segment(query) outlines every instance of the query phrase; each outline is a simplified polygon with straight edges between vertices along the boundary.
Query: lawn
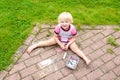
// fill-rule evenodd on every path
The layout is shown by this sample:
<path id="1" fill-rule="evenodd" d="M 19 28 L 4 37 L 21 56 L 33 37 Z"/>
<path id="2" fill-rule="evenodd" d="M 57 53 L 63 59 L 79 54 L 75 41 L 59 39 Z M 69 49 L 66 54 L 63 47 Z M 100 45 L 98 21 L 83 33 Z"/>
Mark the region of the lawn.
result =
<path id="1" fill-rule="evenodd" d="M 60 13 L 64 11 L 68 11 L 73 15 L 74 19 L 74 24 L 78 26 L 83 25 L 116 25 L 120 24 L 120 1 L 118 0 L 1 0 L 0 3 L 0 71 L 5 69 L 7 67 L 13 62 L 12 60 L 12 56 L 20 45 L 22 45 L 24 40 L 26 39 L 28 35 L 31 31 L 35 23 L 39 23 L 44 24 L 42 23 L 49 24 L 57 24 L 57 17 Z"/>

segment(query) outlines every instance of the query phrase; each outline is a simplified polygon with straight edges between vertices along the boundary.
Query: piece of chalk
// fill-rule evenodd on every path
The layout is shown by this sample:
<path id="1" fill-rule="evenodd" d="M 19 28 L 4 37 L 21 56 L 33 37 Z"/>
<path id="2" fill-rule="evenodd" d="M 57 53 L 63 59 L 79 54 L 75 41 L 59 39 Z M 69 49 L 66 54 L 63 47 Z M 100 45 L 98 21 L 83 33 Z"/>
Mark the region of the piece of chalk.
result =
<path id="1" fill-rule="evenodd" d="M 65 52 L 63 58 L 64 60 L 66 58 L 67 54 L 67 52 Z"/>

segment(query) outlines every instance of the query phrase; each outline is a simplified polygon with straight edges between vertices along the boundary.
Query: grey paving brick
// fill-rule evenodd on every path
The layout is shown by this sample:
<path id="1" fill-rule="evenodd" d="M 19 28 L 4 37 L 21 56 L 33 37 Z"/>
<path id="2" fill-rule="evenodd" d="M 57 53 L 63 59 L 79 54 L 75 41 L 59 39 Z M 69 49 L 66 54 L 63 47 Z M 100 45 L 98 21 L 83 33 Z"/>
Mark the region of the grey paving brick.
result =
<path id="1" fill-rule="evenodd" d="M 60 80 L 78 80 L 73 76 L 75 75 L 71 74 L 62 79 Z"/>
<path id="2" fill-rule="evenodd" d="M 87 75 L 88 80 L 99 80 L 100 78 L 103 74 L 103 73 L 100 69 L 96 69 L 96 70 Z"/>
<path id="3" fill-rule="evenodd" d="M 4 77 L 8 75 L 6 74 L 9 72 L 5 71 L 1 71 L 0 74 L 0 80 L 3 80 Z"/>
<path id="4" fill-rule="evenodd" d="M 105 73 L 110 71 L 111 70 L 117 66 L 111 61 L 110 61 L 108 62 L 102 66 L 101 65 L 101 70 Z"/>
<path id="5" fill-rule="evenodd" d="M 120 75 L 120 65 L 116 67 L 113 71 L 119 78 Z"/>
<path id="6" fill-rule="evenodd" d="M 101 77 L 100 80 L 114 80 L 116 77 L 116 75 L 111 71 L 109 72 L 105 74 L 103 74 L 105 75 Z"/>
<path id="7" fill-rule="evenodd" d="M 16 73 L 11 75 L 10 75 L 6 78 L 4 79 L 7 80 L 21 80 L 21 78 L 19 74 L 20 73 Z"/>

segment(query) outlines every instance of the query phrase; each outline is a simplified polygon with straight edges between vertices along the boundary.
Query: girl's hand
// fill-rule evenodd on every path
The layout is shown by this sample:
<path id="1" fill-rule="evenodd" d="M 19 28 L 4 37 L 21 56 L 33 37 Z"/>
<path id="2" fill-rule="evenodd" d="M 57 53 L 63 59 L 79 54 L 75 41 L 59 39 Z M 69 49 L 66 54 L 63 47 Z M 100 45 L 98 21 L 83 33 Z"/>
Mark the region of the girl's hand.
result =
<path id="1" fill-rule="evenodd" d="M 69 45 L 67 45 L 69 44 L 65 45 L 65 50 L 68 50 Z"/>
<path id="2" fill-rule="evenodd" d="M 62 44 L 60 45 L 61 49 L 65 50 L 65 45 Z"/>

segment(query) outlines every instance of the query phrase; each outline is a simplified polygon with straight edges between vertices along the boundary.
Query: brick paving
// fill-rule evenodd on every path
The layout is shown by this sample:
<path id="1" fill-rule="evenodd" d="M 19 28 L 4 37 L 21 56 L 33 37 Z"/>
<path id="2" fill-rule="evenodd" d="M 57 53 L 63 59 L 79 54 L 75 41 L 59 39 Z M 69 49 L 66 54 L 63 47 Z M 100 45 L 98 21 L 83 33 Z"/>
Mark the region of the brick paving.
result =
<path id="1" fill-rule="evenodd" d="M 11 64 L 9 68 L 1 72 L 0 73 L 0 80 L 120 80 L 120 46 L 115 47 L 108 44 L 107 45 L 107 40 L 110 36 L 114 36 L 115 37 L 118 44 L 120 45 L 120 32 L 118 31 L 116 31 L 113 29 L 120 26 L 108 26 L 110 25 L 104 26 L 98 26 L 94 29 L 91 28 L 87 26 L 82 26 L 83 30 L 78 31 L 78 37 L 77 41 L 76 41 L 78 45 L 88 58 L 90 58 L 92 61 L 90 65 L 86 65 L 84 61 L 80 57 L 80 61 L 77 67 L 77 69 L 73 70 L 70 69 L 65 66 L 66 64 L 66 62 L 70 55 L 72 54 L 76 55 L 71 51 L 69 49 L 68 53 L 67 58 L 63 60 L 62 58 L 64 54 L 64 51 L 59 52 L 57 51 L 59 47 L 60 46 L 55 45 L 47 47 L 43 47 L 35 49 L 30 55 L 26 54 L 25 51 L 31 44 L 37 43 L 37 41 L 42 40 L 46 40 L 50 38 L 53 34 L 53 31 L 54 25 L 50 27 L 49 25 L 40 25 L 43 27 L 42 29 L 37 26 L 35 26 L 33 30 L 29 36 L 25 41 L 18 49 L 15 54 L 14 57 L 15 64 Z M 112 54 L 107 52 L 107 49 L 110 48 L 115 52 Z M 46 63 L 42 63 L 46 61 L 48 62 Z M 48 61 L 46 60 L 50 60 L 53 62 Z"/>

